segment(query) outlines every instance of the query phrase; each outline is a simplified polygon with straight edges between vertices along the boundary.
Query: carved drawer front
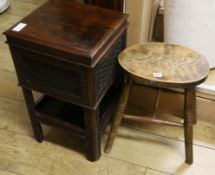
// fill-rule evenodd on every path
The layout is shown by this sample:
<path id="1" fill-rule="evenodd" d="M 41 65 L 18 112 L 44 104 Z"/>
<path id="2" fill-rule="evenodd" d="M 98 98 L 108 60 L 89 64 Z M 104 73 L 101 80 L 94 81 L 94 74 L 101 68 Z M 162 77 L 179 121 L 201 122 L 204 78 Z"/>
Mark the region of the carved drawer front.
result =
<path id="1" fill-rule="evenodd" d="M 14 60 L 19 79 L 20 85 L 56 97 L 61 96 L 66 96 L 68 100 L 78 104 L 93 106 L 102 98 L 111 85 L 115 79 L 116 74 L 117 70 L 117 58 L 124 46 L 124 38 L 122 35 L 115 43 L 105 56 L 96 64 L 94 68 L 86 67 L 67 62 L 62 59 L 52 55 L 46 55 L 37 51 L 32 50 L 32 51 L 15 47 L 11 48 L 16 55 Z M 93 81 L 93 87 L 91 82 L 89 81 Z"/>
<path id="2" fill-rule="evenodd" d="M 69 99 L 71 98 L 73 102 L 80 103 L 85 105 L 89 104 L 87 75 L 87 69 L 83 67 L 74 65 L 70 63 L 55 59 L 36 53 L 15 48 L 17 54 L 16 58 L 17 66 L 18 64 L 17 71 L 19 78 L 20 83 L 22 87 L 22 85 L 41 92 L 52 95 L 66 95 Z"/>

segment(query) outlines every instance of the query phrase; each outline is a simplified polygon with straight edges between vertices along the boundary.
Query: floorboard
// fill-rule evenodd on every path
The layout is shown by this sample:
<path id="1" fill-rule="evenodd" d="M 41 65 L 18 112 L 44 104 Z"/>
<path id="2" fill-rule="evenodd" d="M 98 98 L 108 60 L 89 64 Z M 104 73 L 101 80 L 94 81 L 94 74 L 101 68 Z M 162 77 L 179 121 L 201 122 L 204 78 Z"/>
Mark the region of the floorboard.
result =
<path id="1" fill-rule="evenodd" d="M 115 140 L 114 145 L 111 152 L 108 156 L 119 159 L 139 165 L 171 174 L 176 174 L 176 175 L 180 174 L 187 175 L 200 175 L 205 174 L 210 175 L 214 175 L 215 169 L 214 165 L 210 162 L 215 162 L 215 151 L 212 149 L 198 146 L 194 145 L 194 165 L 190 166 L 183 162 L 185 158 L 184 147 L 184 142 L 152 134 L 124 127 L 121 127 L 117 136 Z"/>
<path id="2" fill-rule="evenodd" d="M 202 120 L 194 127 L 194 164 L 190 166 L 184 163 L 184 152 L 183 131 L 181 128 L 177 128 L 129 123 L 124 120 L 117 136 L 111 154 L 106 154 L 102 153 L 101 159 L 99 161 L 92 163 L 86 160 L 84 152 L 84 139 L 61 130 L 43 126 L 45 135 L 45 141 L 41 143 L 35 141 L 28 116 L 21 89 L 17 85 L 17 79 L 10 53 L 8 47 L 5 43 L 5 36 L 0 35 L 0 156 L 0 175 L 27 175 L 31 174 L 40 175 L 100 175 L 197 175 L 214 175 L 215 169 L 214 165 L 215 159 L 215 131 L 214 122 L 206 122 Z M 11 0 L 11 7 L 4 13 L 0 15 L 0 33 L 2 33 L 7 29 L 18 22 L 20 19 L 31 12 L 47 0 Z M 200 110 L 199 114 L 205 117 L 210 116 L 215 113 L 214 109 Z M 207 83 L 211 85 L 215 85 L 215 70 L 212 70 Z M 102 147 L 103 149 L 107 136 L 108 127 L 102 139 Z M 199 105 L 207 109 L 207 105 L 213 105 L 200 100 Z M 164 117 L 171 118 L 174 116 L 168 115 Z M 39 96 L 36 92 L 35 96 Z"/>

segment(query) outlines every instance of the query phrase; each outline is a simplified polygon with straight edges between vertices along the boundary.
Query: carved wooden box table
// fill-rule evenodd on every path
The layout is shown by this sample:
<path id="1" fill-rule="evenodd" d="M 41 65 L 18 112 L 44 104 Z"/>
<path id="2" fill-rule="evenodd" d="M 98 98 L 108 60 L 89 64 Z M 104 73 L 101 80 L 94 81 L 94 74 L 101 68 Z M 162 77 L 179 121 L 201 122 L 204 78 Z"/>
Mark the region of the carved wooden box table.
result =
<path id="1" fill-rule="evenodd" d="M 44 139 L 41 127 L 41 123 L 68 130 L 84 136 L 86 143 L 86 152 L 88 160 L 93 161 L 97 160 L 100 156 L 100 139 L 101 133 L 114 111 L 115 105 L 117 101 L 117 97 L 114 90 L 110 90 L 116 81 L 117 61 L 117 56 L 124 47 L 127 24 L 127 15 L 120 13 L 96 7 L 67 0 L 53 0 L 46 3 L 23 19 L 16 25 L 5 32 L 16 70 L 20 86 L 22 87 L 29 113 L 36 140 L 40 142 Z M 32 89 L 45 95 L 39 100 L 34 100 L 32 93 Z"/>

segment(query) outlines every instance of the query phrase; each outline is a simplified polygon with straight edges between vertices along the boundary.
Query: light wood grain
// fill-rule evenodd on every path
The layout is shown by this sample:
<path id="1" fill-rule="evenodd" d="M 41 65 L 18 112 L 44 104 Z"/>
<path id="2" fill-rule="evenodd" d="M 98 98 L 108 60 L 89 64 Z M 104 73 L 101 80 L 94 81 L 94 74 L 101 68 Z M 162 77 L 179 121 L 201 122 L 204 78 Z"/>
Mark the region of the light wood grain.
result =
<path id="1" fill-rule="evenodd" d="M 193 86 L 198 84 L 205 80 L 207 76 L 209 71 L 209 67 L 208 63 L 204 57 L 196 52 L 190 49 L 177 45 L 172 45 L 161 43 L 146 43 L 132 46 L 124 50 L 119 56 L 119 63 L 124 70 L 129 73 L 129 77 L 130 76 L 139 83 L 156 86 L 167 87 L 176 87 Z M 162 76 L 160 77 L 156 77 L 152 74 L 161 72 Z"/>
<path id="2" fill-rule="evenodd" d="M 16 173 L 7 171 L 8 170 L 4 171 L 6 170 L 0 170 L 0 175 L 18 175 Z"/>
<path id="3" fill-rule="evenodd" d="M 23 96 L 22 94 L 21 87 L 20 89 L 17 85 L 18 83 L 17 79 L 16 74 L 12 72 L 4 71 L 0 70 L 0 95 L 1 97 L 5 97 L 10 98 L 16 100 L 23 100 Z"/>
<path id="4" fill-rule="evenodd" d="M 176 174 L 191 175 L 189 174 L 202 175 L 205 171 L 209 175 L 213 175 L 215 168 L 210 162 L 215 161 L 215 154 L 214 150 L 203 147 L 197 146 L 194 145 L 194 150 L 195 156 L 194 161 L 195 163 L 191 166 L 185 165 L 184 160 L 184 142 L 179 141 L 171 139 L 165 137 L 157 136 L 153 134 L 141 132 L 136 130 L 120 127 L 118 134 L 115 140 L 115 144 L 110 155 L 109 153 L 108 156 L 115 158 L 120 158 L 118 159 L 124 160 L 147 167 L 154 169 L 160 170 L 160 171 L 172 174 Z"/>
<path id="5" fill-rule="evenodd" d="M 146 171 L 146 175 L 169 175 L 171 174 L 164 173 L 159 171 L 148 169 Z"/>
<path id="6" fill-rule="evenodd" d="M 10 99 L 0 97 L 0 120 L 1 120 L 0 124 L 0 128 L 8 131 L 12 131 L 16 133 L 20 133 L 28 135 L 32 135 L 32 131 L 28 116 L 26 107 L 24 102 L 12 100 Z"/>
<path id="7" fill-rule="evenodd" d="M 36 0 L 38 1 L 32 0 L 11 0 L 11 4 L 9 9 L 8 9 L 6 13 L 2 14 L 4 16 L 8 16 L 6 15 L 17 17 L 21 19 L 23 17 L 30 13 L 39 6 L 43 4 L 43 3 L 47 1 L 48 0 Z M 10 27 L 9 25 L 8 27 Z"/>
<path id="8" fill-rule="evenodd" d="M 6 41 L 5 38 L 5 36 L 1 34 L 0 37 L 0 46 L 1 48 L 4 44 L 4 41 Z M 6 45 L 6 44 L 5 43 L 5 45 Z"/>
<path id="9" fill-rule="evenodd" d="M 0 69 L 3 70 L 14 72 L 15 70 L 12 60 L 10 53 L 8 48 L 0 48 Z"/>
<path id="10" fill-rule="evenodd" d="M 34 3 L 28 1 L 24 1 L 12 0 L 10 9 L 8 9 L 7 15 L 16 16 L 21 18 L 26 16 L 27 15 L 32 11 L 38 7 L 38 5 L 42 4 L 44 0 L 40 1 L 42 2 L 36 1 L 34 1 Z"/>
<path id="11" fill-rule="evenodd" d="M 85 159 L 83 154 L 73 150 L 66 148 L 66 144 L 64 145 L 65 147 L 55 144 L 47 142 L 46 141 L 41 144 L 35 142 L 33 138 L 21 135 L 17 135 L 11 132 L 2 131 L 0 135 L 0 150 L 1 154 L 0 163 L 0 168 L 5 169 L 21 174 L 27 175 L 32 173 L 42 175 L 57 175 L 61 174 L 66 175 L 85 175 L 83 174 L 94 175 L 109 174 L 113 175 L 124 174 L 134 175 L 139 174 L 143 174 L 145 171 L 145 167 L 140 166 L 124 162 L 119 160 L 106 157 L 103 156 L 100 161 L 93 163 L 90 162 Z M 61 135 L 61 137 L 68 138 L 66 135 Z M 73 142 L 68 144 L 78 144 Z"/>
<path id="12" fill-rule="evenodd" d="M 36 4 L 38 6 L 46 2 L 48 0 L 36 0 L 38 1 L 32 0 L 12 0 L 14 1 L 21 2 L 27 5 Z"/>
<path id="13" fill-rule="evenodd" d="M 9 99 L 19 100 L 23 101 L 24 99 L 23 94 L 21 89 L 18 85 L 18 82 L 17 77 L 15 72 L 4 71 L 0 69 L 0 97 L 11 98 Z M 35 98 L 36 99 L 41 96 L 41 93 L 40 93 L 33 91 L 33 94 Z"/>
<path id="14" fill-rule="evenodd" d="M 21 18 L 17 16 L 10 15 L 6 13 L 2 13 L 4 14 L 0 15 L 1 24 L 0 26 L 0 30 L 3 31 L 16 24 Z"/>

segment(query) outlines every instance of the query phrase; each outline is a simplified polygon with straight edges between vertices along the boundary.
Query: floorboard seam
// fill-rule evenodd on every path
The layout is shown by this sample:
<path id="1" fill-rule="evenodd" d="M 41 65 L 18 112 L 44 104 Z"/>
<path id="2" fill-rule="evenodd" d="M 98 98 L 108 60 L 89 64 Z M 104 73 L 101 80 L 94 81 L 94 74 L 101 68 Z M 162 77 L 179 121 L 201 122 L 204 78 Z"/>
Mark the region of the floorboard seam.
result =
<path id="1" fill-rule="evenodd" d="M 19 99 L 17 99 L 9 97 L 1 96 L 0 94 L 0 98 L 3 98 L 16 101 L 19 102 L 25 102 L 23 98 L 23 100 Z"/>
<path id="2" fill-rule="evenodd" d="M 16 74 L 15 71 L 6 70 L 4 69 L 0 69 L 0 72 L 5 72 L 9 73 Z"/>
<path id="3" fill-rule="evenodd" d="M 101 155 L 107 158 L 110 158 L 116 160 L 127 163 L 140 167 L 145 168 L 146 170 L 147 167 L 140 164 L 139 164 L 125 160 L 118 158 L 110 156 L 108 156 L 104 154 Z"/>
<path id="4" fill-rule="evenodd" d="M 145 169 L 148 170 L 149 169 L 155 171 L 166 174 L 171 175 L 175 175 L 168 172 L 166 172 L 152 168 L 148 167 Z M 146 173 L 146 175 L 147 175 L 147 174 Z"/>
<path id="5" fill-rule="evenodd" d="M 145 173 L 147 173 L 147 169 L 149 169 L 163 173 L 171 175 L 175 175 L 168 172 L 166 172 L 152 168 L 145 166 L 141 164 L 136 163 L 125 160 L 110 156 L 108 156 L 104 154 L 102 154 L 102 156 L 116 160 L 117 160 L 127 163 L 140 167 L 145 168 L 146 169 L 144 175 L 148 175 Z"/>
<path id="6" fill-rule="evenodd" d="M 0 168 L 0 170 L 10 173 L 20 175 L 25 175 L 23 174 L 22 174 L 12 171 Z"/>
<path id="7" fill-rule="evenodd" d="M 34 139 L 34 136 L 29 135 L 22 133 L 20 133 L 15 131 L 5 130 L 4 128 L 0 128 L 0 130 L 3 130 L 7 132 L 14 133 L 18 135 L 24 135 L 22 136 L 32 137 L 30 138 Z"/>
<path id="8" fill-rule="evenodd" d="M 138 129 L 126 126 L 126 128 L 134 130 L 140 132 L 150 134 L 161 137 L 168 139 L 177 141 L 185 143 L 183 142 L 185 141 L 178 139 L 176 139 L 174 138 L 161 135 L 151 132 L 149 132 Z M 213 148 L 202 145 L 197 144 L 193 144 L 193 146 L 195 146 L 205 148 L 212 150 L 215 150 L 215 148 Z"/>

